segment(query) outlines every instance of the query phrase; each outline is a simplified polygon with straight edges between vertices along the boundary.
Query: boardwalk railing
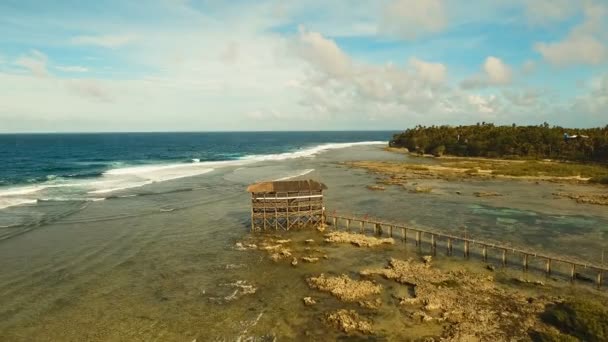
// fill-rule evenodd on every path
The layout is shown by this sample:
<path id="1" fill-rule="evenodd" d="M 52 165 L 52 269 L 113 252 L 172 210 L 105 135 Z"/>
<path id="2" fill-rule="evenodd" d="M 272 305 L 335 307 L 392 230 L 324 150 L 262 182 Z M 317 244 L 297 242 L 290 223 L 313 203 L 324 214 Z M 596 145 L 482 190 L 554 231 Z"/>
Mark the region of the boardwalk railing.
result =
<path id="1" fill-rule="evenodd" d="M 504 267 L 507 265 L 507 253 L 520 255 L 523 269 L 527 272 L 529 265 L 529 258 L 533 257 L 544 261 L 544 272 L 549 276 L 552 271 L 552 264 L 557 263 L 563 264 L 570 267 L 570 279 L 573 280 L 584 277 L 577 273 L 577 269 L 581 268 L 595 272 L 595 283 L 600 288 L 602 284 L 603 273 L 608 271 L 608 267 L 556 255 L 551 255 L 509 246 L 505 243 L 492 242 L 462 237 L 440 232 L 414 227 L 410 227 L 403 225 L 374 219 L 334 214 L 326 214 L 326 220 L 339 230 L 339 223 L 344 223 L 346 230 L 350 231 L 353 225 L 358 225 L 359 232 L 364 233 L 366 227 L 372 226 L 374 234 L 384 234 L 386 229 L 389 237 L 395 237 L 398 230 L 399 235 L 405 243 L 408 239 L 408 232 L 414 234 L 415 243 L 417 247 L 422 244 L 424 236 L 430 236 L 430 244 L 432 253 L 436 254 L 437 243 L 440 238 L 446 241 L 447 255 L 453 255 L 453 243 L 461 243 L 463 247 L 463 253 L 465 258 L 469 257 L 472 245 L 481 247 L 481 254 L 484 261 L 488 261 L 488 250 L 493 249 L 501 252 L 501 261 Z"/>

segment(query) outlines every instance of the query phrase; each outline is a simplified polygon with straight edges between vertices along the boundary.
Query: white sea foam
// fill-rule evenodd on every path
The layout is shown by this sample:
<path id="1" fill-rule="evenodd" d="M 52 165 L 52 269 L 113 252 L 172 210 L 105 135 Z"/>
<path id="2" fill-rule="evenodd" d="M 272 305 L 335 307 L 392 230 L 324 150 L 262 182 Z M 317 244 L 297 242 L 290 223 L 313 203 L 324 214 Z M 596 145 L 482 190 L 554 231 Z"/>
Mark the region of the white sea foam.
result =
<path id="1" fill-rule="evenodd" d="M 111 163 L 114 168 L 104 172 L 100 178 L 69 180 L 51 177 L 47 182 L 31 186 L 22 186 L 4 189 L 0 189 L 0 209 L 19 205 L 36 203 L 38 199 L 49 198 L 48 192 L 52 192 L 52 196 L 57 192 L 66 199 L 83 200 L 83 194 L 103 194 L 145 186 L 150 184 L 206 174 L 217 168 L 229 166 L 241 166 L 263 161 L 276 161 L 299 158 L 312 157 L 325 151 L 363 145 L 388 144 L 384 141 L 367 141 L 365 142 L 341 143 L 330 143 L 302 149 L 296 151 L 265 155 L 248 155 L 235 160 L 205 162 L 195 158 L 189 163 L 170 164 L 160 165 L 125 166 L 122 162 Z M 315 170 L 311 169 L 294 175 L 290 175 L 280 179 L 288 179 L 305 175 Z M 84 199 L 85 200 L 103 200 L 104 196 Z"/>
<path id="2" fill-rule="evenodd" d="M 5 209 L 5 208 L 17 206 L 27 204 L 32 204 L 37 203 L 37 199 L 17 198 L 6 198 L 0 197 L 0 209 Z"/>
<path id="3" fill-rule="evenodd" d="M 314 169 L 308 169 L 295 174 L 291 175 L 277 179 L 275 179 L 275 181 L 279 181 L 288 180 L 294 178 L 303 176 L 310 173 L 314 171 Z"/>
<path id="4" fill-rule="evenodd" d="M 345 148 L 363 145 L 372 145 L 387 144 L 387 141 L 367 141 L 365 142 L 339 143 L 331 143 L 319 145 L 312 147 L 296 151 L 277 154 L 261 155 L 252 155 L 243 157 L 242 160 L 264 161 L 277 160 L 282 160 L 306 157 L 312 157 L 318 154 L 329 150 Z"/>

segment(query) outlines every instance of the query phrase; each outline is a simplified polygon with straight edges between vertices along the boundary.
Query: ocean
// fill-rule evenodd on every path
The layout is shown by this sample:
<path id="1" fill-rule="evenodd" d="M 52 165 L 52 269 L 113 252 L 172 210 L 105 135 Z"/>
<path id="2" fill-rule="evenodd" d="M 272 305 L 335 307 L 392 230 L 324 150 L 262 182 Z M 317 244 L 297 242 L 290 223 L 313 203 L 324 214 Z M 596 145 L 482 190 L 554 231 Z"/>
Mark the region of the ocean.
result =
<path id="1" fill-rule="evenodd" d="M 370 143 L 385 143 L 391 137 L 393 132 L 364 131 L 339 132 L 219 132 L 197 133 L 105 133 L 83 134 L 0 134 L 0 210 L 15 206 L 28 205 L 51 201 L 92 201 L 101 200 L 119 192 L 161 182 L 204 174 L 225 166 L 246 165 L 266 160 L 282 160 L 312 156 L 326 150 Z M 0 225 L 33 223 L 22 217 L 9 219 L 5 216 L 4 222 L 0 218 Z M 292 176 L 286 173 L 283 177 Z"/>

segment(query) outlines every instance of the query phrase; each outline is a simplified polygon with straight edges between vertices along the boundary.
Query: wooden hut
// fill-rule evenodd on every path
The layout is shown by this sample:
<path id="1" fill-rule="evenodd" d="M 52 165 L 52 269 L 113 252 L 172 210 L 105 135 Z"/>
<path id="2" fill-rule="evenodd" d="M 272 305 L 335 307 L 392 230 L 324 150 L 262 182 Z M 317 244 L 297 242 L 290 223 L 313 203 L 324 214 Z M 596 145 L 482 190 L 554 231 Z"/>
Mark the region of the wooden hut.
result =
<path id="1" fill-rule="evenodd" d="M 327 189 L 325 184 L 312 180 L 294 180 L 292 181 L 279 181 L 263 182 L 250 185 L 246 190 L 251 193 L 251 230 L 255 231 L 268 229 L 283 230 L 289 230 L 295 227 L 311 226 L 318 227 L 324 223 L 323 190 Z"/>

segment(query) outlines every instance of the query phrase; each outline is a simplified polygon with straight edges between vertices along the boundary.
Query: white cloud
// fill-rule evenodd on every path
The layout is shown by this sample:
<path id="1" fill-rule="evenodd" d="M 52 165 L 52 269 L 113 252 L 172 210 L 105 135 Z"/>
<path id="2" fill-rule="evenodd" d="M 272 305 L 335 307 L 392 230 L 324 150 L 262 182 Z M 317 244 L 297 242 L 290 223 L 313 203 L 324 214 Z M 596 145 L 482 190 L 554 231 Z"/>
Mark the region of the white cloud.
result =
<path id="1" fill-rule="evenodd" d="M 527 89 L 522 91 L 514 91 L 512 90 L 503 92 L 504 97 L 512 104 L 516 106 L 523 107 L 534 107 L 540 104 L 543 94 L 539 90 L 533 89 Z"/>
<path id="2" fill-rule="evenodd" d="M 342 77 L 347 75 L 351 72 L 352 64 L 351 60 L 336 44 L 333 40 L 323 37 L 320 33 L 308 31 L 304 28 L 300 26 L 299 43 L 297 49 L 300 56 L 314 66 L 331 77 Z"/>
<path id="3" fill-rule="evenodd" d="M 427 33 L 436 33 L 442 31 L 447 25 L 447 18 L 445 5 L 442 0 L 393 0 L 386 6 L 381 23 L 381 29 L 390 34 L 407 39 L 414 39 Z"/>
<path id="4" fill-rule="evenodd" d="M 81 66 L 55 66 L 54 68 L 61 71 L 65 72 L 76 73 L 84 73 L 89 71 L 89 69 L 85 67 Z"/>
<path id="5" fill-rule="evenodd" d="M 305 59 L 315 63 L 309 63 L 313 72 L 297 85 L 301 97 L 299 104 L 304 107 L 305 112 L 318 118 L 356 122 L 360 125 L 388 122 L 428 123 L 443 119 L 447 122 L 464 122 L 471 118 L 484 120 L 499 114 L 503 107 L 497 96 L 491 97 L 470 94 L 451 88 L 446 81 L 447 67 L 441 63 L 424 61 L 412 56 L 406 65 L 401 66 L 390 63 L 379 65 L 355 62 L 332 40 L 318 33 L 307 33 L 299 38 L 309 40 L 314 36 L 315 46 L 322 46 L 325 53 L 314 54 L 315 59 L 305 54 Z M 506 66 L 501 70 L 497 69 L 495 63 L 489 62 L 489 72 L 495 82 L 504 82 L 508 75 Z"/>
<path id="6" fill-rule="evenodd" d="M 45 77 L 49 76 L 47 68 L 47 64 L 48 60 L 47 56 L 39 51 L 34 50 L 27 56 L 23 56 L 19 58 L 15 61 L 15 64 L 28 70 L 34 75 L 38 77 Z"/>
<path id="7" fill-rule="evenodd" d="M 529 74 L 533 73 L 536 69 L 537 68 L 537 64 L 535 61 L 531 60 L 528 60 L 524 62 L 521 68 L 521 71 L 525 74 Z"/>
<path id="8" fill-rule="evenodd" d="M 582 1 L 562 0 L 524 0 L 524 6 L 527 17 L 530 23 L 543 25 L 564 20 L 577 13 L 580 8 Z"/>
<path id="9" fill-rule="evenodd" d="M 103 87 L 99 81 L 88 79 L 74 79 L 66 81 L 66 85 L 69 91 L 74 94 L 78 96 L 96 101 L 105 102 L 111 102 L 113 99 L 113 97 L 109 90 Z"/>
<path id="10" fill-rule="evenodd" d="M 234 42 L 230 42 L 226 47 L 220 54 L 220 58 L 223 62 L 228 64 L 232 64 L 236 63 L 239 57 L 240 52 L 238 43 Z"/>
<path id="11" fill-rule="evenodd" d="M 416 71 L 419 76 L 424 79 L 434 84 L 442 84 L 446 81 L 447 68 L 444 64 L 438 63 L 427 62 L 420 60 L 416 58 L 411 58 L 409 63 Z"/>
<path id="12" fill-rule="evenodd" d="M 498 110 L 494 106 L 496 99 L 496 95 L 490 95 L 486 97 L 479 95 L 469 95 L 468 100 L 469 104 L 476 108 L 478 112 L 485 114 L 494 113 Z"/>
<path id="13" fill-rule="evenodd" d="M 485 72 L 488 77 L 490 84 L 501 85 L 510 83 L 511 79 L 511 71 L 509 67 L 500 59 L 493 56 L 488 56 L 484 64 L 483 68 Z"/>
<path id="14" fill-rule="evenodd" d="M 501 86 L 510 84 L 512 79 L 512 73 L 511 68 L 500 59 L 493 56 L 486 57 L 486 59 L 482 67 L 482 72 L 479 74 L 461 82 L 461 87 L 467 89 L 491 86 Z"/>
<path id="15" fill-rule="evenodd" d="M 549 62 L 554 65 L 561 66 L 580 64 L 584 64 L 595 65 L 603 63 L 608 59 L 608 48 L 606 42 L 608 38 L 605 33 L 608 32 L 608 22 L 605 20 L 608 13 L 608 7 L 598 3 L 587 1 L 584 6 L 585 20 L 579 25 L 574 27 L 563 40 L 554 42 L 539 42 L 534 45 L 534 49 L 538 52 Z"/>
<path id="16" fill-rule="evenodd" d="M 124 46 L 132 43 L 137 40 L 137 36 L 132 34 L 122 34 L 120 35 L 85 35 L 73 37 L 71 40 L 72 43 L 76 45 L 89 45 L 98 46 L 106 48 L 116 48 Z"/>
<path id="17" fill-rule="evenodd" d="M 606 115 L 608 112 L 608 74 L 592 79 L 588 87 L 588 92 L 584 95 L 578 97 L 572 105 L 572 111 L 580 115 L 591 115 L 596 117 L 605 123 Z"/>
<path id="18" fill-rule="evenodd" d="M 596 65 L 604 62 L 608 56 L 608 50 L 606 46 L 597 39 L 591 36 L 571 35 L 562 41 L 553 43 L 539 43 L 535 44 L 535 48 L 546 60 L 555 65 L 562 66 L 574 64 L 587 64 Z"/>

